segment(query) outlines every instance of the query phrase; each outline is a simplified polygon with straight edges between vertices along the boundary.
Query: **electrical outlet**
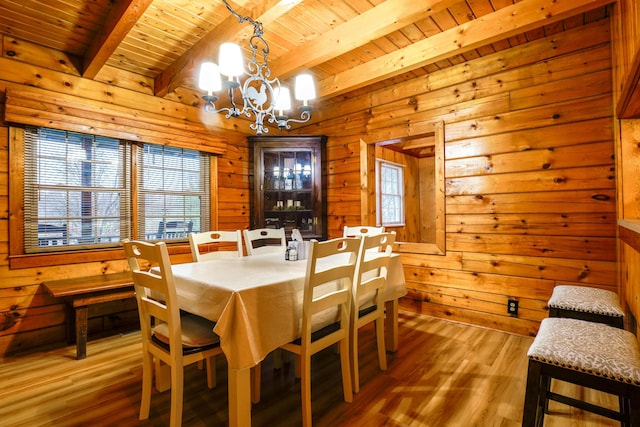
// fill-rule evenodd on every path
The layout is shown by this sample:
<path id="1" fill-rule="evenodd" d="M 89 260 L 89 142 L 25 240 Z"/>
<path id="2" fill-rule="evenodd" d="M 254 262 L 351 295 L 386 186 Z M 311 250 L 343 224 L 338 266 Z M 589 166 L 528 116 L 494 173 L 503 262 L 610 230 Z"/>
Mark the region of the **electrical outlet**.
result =
<path id="1" fill-rule="evenodd" d="M 507 308 L 507 312 L 510 314 L 517 315 L 518 313 L 518 301 L 509 299 L 508 301 Z"/>

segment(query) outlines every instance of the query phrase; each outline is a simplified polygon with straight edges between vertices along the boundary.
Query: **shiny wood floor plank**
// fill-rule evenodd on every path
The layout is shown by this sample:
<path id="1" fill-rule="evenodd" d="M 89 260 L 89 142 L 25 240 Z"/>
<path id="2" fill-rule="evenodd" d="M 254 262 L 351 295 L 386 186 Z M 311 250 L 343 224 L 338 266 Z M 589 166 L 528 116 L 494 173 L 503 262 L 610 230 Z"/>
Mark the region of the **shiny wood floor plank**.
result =
<path id="1" fill-rule="evenodd" d="M 350 405 L 342 401 L 338 355 L 331 349 L 314 356 L 312 382 L 314 425 L 318 427 L 403 426 L 417 427 L 470 426 L 519 426 L 521 422 L 527 363 L 526 352 L 533 339 L 447 321 L 400 310 L 400 347 L 397 353 L 388 353 L 388 371 L 378 371 L 372 325 L 363 329 L 360 334 L 361 390 Z M 2 359 L 0 363 L 0 426 L 78 426 L 82 425 L 143 426 L 164 426 L 168 424 L 170 394 L 153 392 L 150 420 L 144 422 L 138 421 L 141 386 L 141 351 L 138 332 L 89 342 L 87 359 L 75 360 L 75 346 L 38 353 Z M 301 423 L 300 384 L 294 378 L 292 365 L 285 365 L 281 370 L 273 370 L 271 359 L 267 357 L 262 370 L 262 401 L 252 408 L 253 425 L 258 427 L 297 426 Z M 226 386 L 227 376 L 225 358 L 217 358 L 218 386 L 213 390 L 207 389 L 205 374 L 194 366 L 186 367 L 183 426 L 223 426 L 228 423 Z M 586 427 L 619 426 L 617 422 L 553 402 L 550 406 L 552 413 L 545 418 L 545 427 L 582 426 Z M 554 383 L 554 389 L 616 408 L 617 398 L 562 383 Z"/>

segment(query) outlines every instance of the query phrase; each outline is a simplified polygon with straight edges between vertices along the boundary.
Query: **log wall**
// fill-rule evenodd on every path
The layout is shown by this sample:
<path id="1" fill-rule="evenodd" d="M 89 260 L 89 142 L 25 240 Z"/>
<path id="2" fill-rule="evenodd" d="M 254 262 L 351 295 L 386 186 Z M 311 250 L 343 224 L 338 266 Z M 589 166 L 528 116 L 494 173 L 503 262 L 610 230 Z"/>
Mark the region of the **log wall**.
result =
<path id="1" fill-rule="evenodd" d="M 101 119 L 115 123 L 135 140 L 148 141 L 150 129 L 166 126 L 168 135 L 174 129 L 183 145 L 203 143 L 203 138 L 227 142 L 223 145 L 213 141 L 215 148 L 209 151 L 220 153 L 212 164 L 212 186 L 218 190 L 212 197 L 212 216 L 215 220 L 213 227 L 224 229 L 246 228 L 249 223 L 248 147 L 244 132 L 235 129 L 233 124 L 214 117 L 201 117 L 202 111 L 179 102 L 153 97 L 150 92 L 151 83 L 131 75 L 125 77 L 114 70 L 110 78 L 108 69 L 104 77 L 120 85 L 83 79 L 70 71 L 65 65 L 69 59 L 59 53 L 3 36 L 3 55 L 0 59 L 0 356 L 45 346 L 57 346 L 66 344 L 66 324 L 68 320 L 64 302 L 50 297 L 40 284 L 46 280 L 101 274 L 123 271 L 127 268 L 121 251 L 115 250 L 86 254 L 57 255 L 51 258 L 10 256 L 10 246 L 20 246 L 20 241 L 10 241 L 10 218 L 16 214 L 10 210 L 11 183 L 21 180 L 21 171 L 10 170 L 9 152 L 10 142 L 9 124 L 4 122 L 6 94 L 32 93 L 50 103 L 34 104 L 31 108 L 44 108 L 50 104 L 58 104 L 59 111 L 31 115 L 49 121 L 41 124 L 55 127 L 58 122 L 68 122 L 82 131 Z M 139 323 L 135 299 L 94 306 L 90 307 L 89 336 L 117 329 L 137 327 Z M 190 249 L 187 245 L 170 247 L 173 262 L 191 261 Z M 84 112 L 94 110 L 93 114 L 73 114 L 79 106 Z M 136 126 L 127 126 L 126 121 L 135 118 Z M 168 136 L 167 141 L 152 141 L 170 144 L 173 138 Z"/>
<path id="2" fill-rule="evenodd" d="M 330 238 L 342 235 L 342 226 L 361 223 L 366 214 L 360 199 L 372 190 L 362 187 L 361 145 L 397 138 L 416 136 L 432 131 L 435 122 L 444 121 L 445 147 L 446 246 L 445 255 L 402 254 L 410 294 L 402 303 L 407 308 L 441 317 L 522 334 L 535 334 L 539 321 L 547 315 L 546 302 L 555 284 L 574 283 L 616 290 L 616 193 L 610 20 L 605 16 L 591 16 L 591 24 L 463 63 L 447 69 L 369 93 L 364 91 L 313 112 L 320 121 L 297 131 L 301 133 L 328 134 L 327 163 L 328 224 Z M 80 258 L 70 262 L 13 269 L 9 267 L 10 182 L 8 124 L 0 122 L 0 316 L 0 355 L 43 345 L 58 345 L 64 341 L 65 313 L 62 304 L 49 298 L 40 287 L 42 280 L 119 271 L 127 267 L 119 256 L 85 262 Z M 101 83 L 84 79 L 65 70 L 57 52 L 43 51 L 23 43 L 13 43 L 13 49 L 23 49 L 18 56 L 0 58 L 0 116 L 4 117 L 5 89 L 31 85 L 54 93 L 131 108 L 138 114 L 154 116 L 168 106 L 191 124 L 201 123 L 198 109 L 151 96 L 149 83 L 116 73 Z M 220 132 L 229 143 L 214 165 L 214 184 L 218 188 L 213 209 L 219 229 L 246 228 L 249 223 L 249 167 L 245 131 L 226 123 L 207 124 L 212 133 Z M 107 307 L 92 313 L 92 331 L 108 329 L 121 319 L 134 318 L 132 307 Z M 188 248 L 171 248 L 174 263 L 189 260 Z M 507 299 L 518 299 L 521 308 L 517 316 L 507 315 Z"/>
<path id="3" fill-rule="evenodd" d="M 471 61 L 409 81 L 345 100 L 320 112 L 323 120 L 301 131 L 328 134 L 328 202 L 330 238 L 340 235 L 343 226 L 362 223 L 360 183 L 359 144 L 417 136 L 430 130 L 434 122 L 444 121 L 445 147 L 446 255 L 401 254 L 410 291 L 404 305 L 431 315 L 522 334 L 535 334 L 540 320 L 548 315 L 546 303 L 555 284 L 581 284 L 616 290 L 616 209 L 610 23 L 607 17 L 600 17 L 591 24 Z M 507 299 L 519 300 L 518 316 L 507 314 Z"/>
<path id="4" fill-rule="evenodd" d="M 616 111 L 615 131 L 616 136 L 617 204 L 618 231 L 620 239 L 618 244 L 619 276 L 620 292 L 627 310 L 628 326 L 639 335 L 640 331 L 637 320 L 640 315 L 640 253 L 640 171 L 640 6 L 635 0 L 619 0 L 613 10 L 612 24 L 613 40 L 614 100 Z"/>

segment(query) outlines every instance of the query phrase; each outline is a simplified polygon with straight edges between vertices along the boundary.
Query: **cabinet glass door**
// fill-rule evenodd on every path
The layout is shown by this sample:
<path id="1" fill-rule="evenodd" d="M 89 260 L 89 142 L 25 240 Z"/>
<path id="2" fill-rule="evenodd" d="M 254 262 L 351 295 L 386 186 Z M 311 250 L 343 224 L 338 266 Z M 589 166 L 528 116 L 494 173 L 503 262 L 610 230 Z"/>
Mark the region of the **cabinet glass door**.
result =
<path id="1" fill-rule="evenodd" d="M 288 234 L 292 229 L 297 228 L 304 234 L 305 232 L 315 234 L 315 225 L 317 221 L 314 217 L 313 205 L 314 201 L 314 182 L 313 154 L 311 150 L 301 149 L 303 150 L 267 150 L 263 151 L 264 180 L 263 185 L 263 207 L 265 215 L 265 227 L 278 228 L 285 228 Z"/>

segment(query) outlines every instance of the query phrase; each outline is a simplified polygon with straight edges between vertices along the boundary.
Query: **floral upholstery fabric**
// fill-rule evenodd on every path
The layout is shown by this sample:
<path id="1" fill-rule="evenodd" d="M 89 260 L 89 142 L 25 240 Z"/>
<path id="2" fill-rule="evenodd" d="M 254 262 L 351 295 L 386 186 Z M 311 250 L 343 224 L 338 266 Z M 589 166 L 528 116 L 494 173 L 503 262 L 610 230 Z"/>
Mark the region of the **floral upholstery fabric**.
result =
<path id="1" fill-rule="evenodd" d="M 617 293 L 606 290 L 597 288 L 578 286 L 565 286 L 561 285 L 555 287 L 551 297 L 548 302 L 548 307 L 553 308 L 591 313 L 616 317 L 623 317 L 624 313 L 618 301 Z"/>
<path id="2" fill-rule="evenodd" d="M 598 376 L 640 386 L 640 352 L 637 339 L 631 332 L 603 324 L 568 318 L 547 318 L 542 321 L 537 335 L 528 351 L 527 356 L 531 359 Z"/>

